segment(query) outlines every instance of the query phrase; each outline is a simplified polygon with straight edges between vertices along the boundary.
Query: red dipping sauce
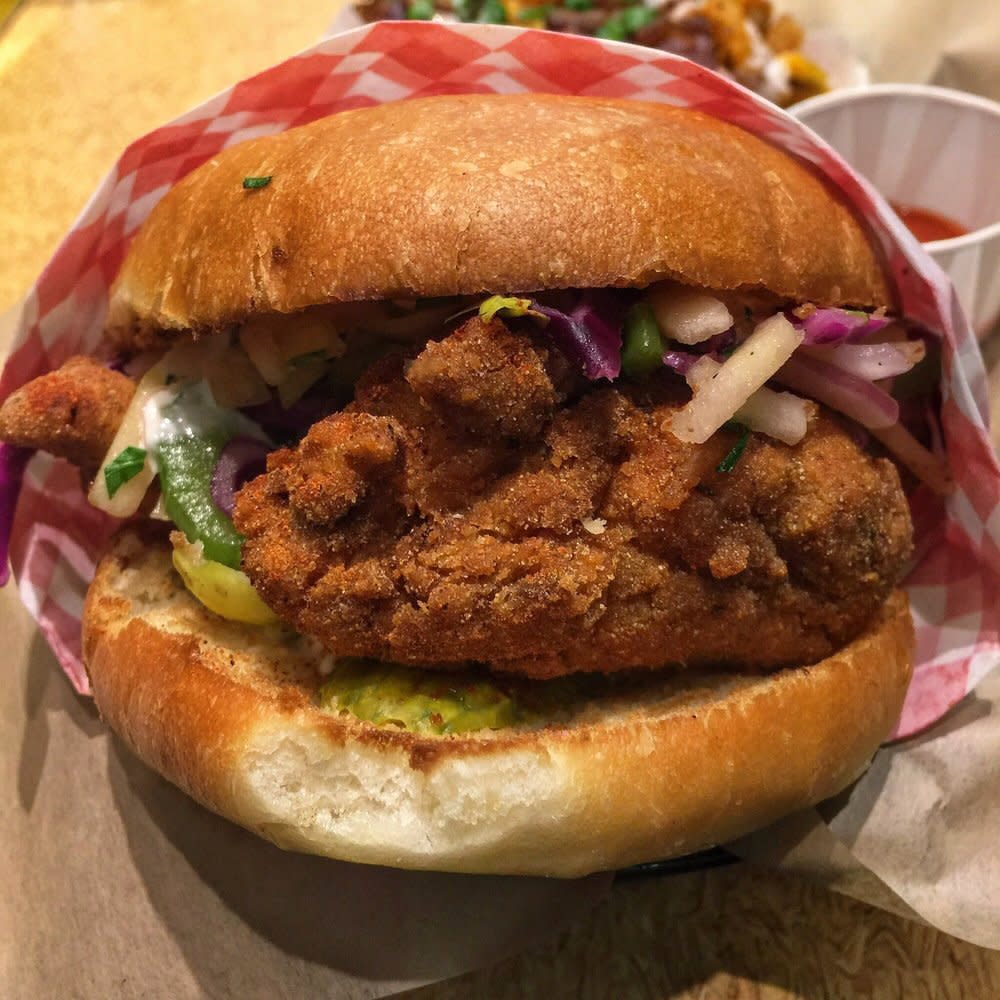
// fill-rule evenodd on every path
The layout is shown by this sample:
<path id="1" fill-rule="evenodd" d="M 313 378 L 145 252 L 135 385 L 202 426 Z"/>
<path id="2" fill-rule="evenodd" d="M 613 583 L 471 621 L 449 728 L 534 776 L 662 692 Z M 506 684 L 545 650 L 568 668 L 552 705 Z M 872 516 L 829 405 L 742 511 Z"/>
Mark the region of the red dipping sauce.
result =
<path id="1" fill-rule="evenodd" d="M 890 205 L 907 227 L 920 242 L 925 243 L 953 238 L 967 234 L 968 230 L 960 224 L 947 217 L 934 212 L 910 205 L 890 201 Z"/>

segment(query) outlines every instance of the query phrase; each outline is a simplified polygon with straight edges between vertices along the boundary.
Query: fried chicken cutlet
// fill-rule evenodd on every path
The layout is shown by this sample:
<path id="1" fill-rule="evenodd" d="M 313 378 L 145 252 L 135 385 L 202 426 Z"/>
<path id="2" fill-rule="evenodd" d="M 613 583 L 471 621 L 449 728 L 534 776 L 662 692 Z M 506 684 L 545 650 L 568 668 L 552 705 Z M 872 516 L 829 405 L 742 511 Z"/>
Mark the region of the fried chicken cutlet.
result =
<path id="1" fill-rule="evenodd" d="M 429 343 L 415 359 L 385 358 L 361 377 L 352 405 L 314 425 L 298 447 L 271 454 L 267 472 L 243 489 L 237 501 L 235 524 L 246 537 L 243 567 L 270 607 L 299 630 L 317 638 L 334 656 L 358 656 L 438 668 L 474 662 L 540 679 L 578 672 L 716 664 L 753 672 L 818 661 L 856 636 L 892 591 L 911 549 L 911 523 L 894 464 L 867 456 L 835 418 L 816 408 L 805 439 L 793 448 L 752 433 L 732 471 L 718 471 L 739 434 L 722 432 L 703 446 L 682 443 L 661 427 L 687 393 L 668 372 L 646 382 L 581 389 L 545 342 L 475 318 L 442 341 Z"/>
<path id="2" fill-rule="evenodd" d="M 13 393 L 0 407 L 0 439 L 19 446 L 46 451 L 79 467 L 85 480 L 92 479 L 113 440 L 135 390 L 135 383 L 128 377 L 84 356 L 73 356 L 57 369 L 31 381 Z"/>

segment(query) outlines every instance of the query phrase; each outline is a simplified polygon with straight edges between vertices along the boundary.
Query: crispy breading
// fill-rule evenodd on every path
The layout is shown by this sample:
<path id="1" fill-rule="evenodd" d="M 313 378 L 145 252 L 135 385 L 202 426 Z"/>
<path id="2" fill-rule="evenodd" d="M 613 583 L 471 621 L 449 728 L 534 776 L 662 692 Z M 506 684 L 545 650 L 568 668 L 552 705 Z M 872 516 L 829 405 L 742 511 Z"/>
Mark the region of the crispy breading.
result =
<path id="1" fill-rule="evenodd" d="M 443 341 L 429 343 L 408 369 L 405 378 L 424 403 L 441 411 L 444 416 L 459 415 L 468 428 L 480 434 L 521 438 L 537 437 L 570 386 L 573 377 L 563 356 L 531 341 L 526 337 L 513 334 L 500 324 L 488 324 L 475 317 Z"/>
<path id="2" fill-rule="evenodd" d="M 685 397 L 667 372 L 645 385 L 596 386 L 539 420 L 536 402 L 547 394 L 528 392 L 530 420 L 515 421 L 522 440 L 496 433 L 509 425 L 512 392 L 523 382 L 522 370 L 491 372 L 498 386 L 482 387 L 471 410 L 467 391 L 454 391 L 475 369 L 464 348 L 483 332 L 472 328 L 429 347 L 409 366 L 401 359 L 382 361 L 361 380 L 354 404 L 314 426 L 298 449 L 272 454 L 267 471 L 239 494 L 235 523 L 246 536 L 243 566 L 270 606 L 301 631 L 316 637 L 335 655 L 367 656 L 417 665 L 444 666 L 473 661 L 539 678 L 574 672 L 721 663 L 752 671 L 817 661 L 856 635 L 893 588 L 911 548 L 911 524 L 895 466 L 866 455 L 832 416 L 818 414 L 802 444 L 792 448 L 753 434 L 733 472 L 716 471 L 737 436 L 723 430 L 704 446 L 688 445 L 659 430 L 669 409 Z M 501 345 L 515 336 L 496 322 L 491 328 Z M 544 367 L 515 352 L 532 371 L 530 385 Z M 540 350 L 525 339 L 522 350 Z"/>
<path id="3" fill-rule="evenodd" d="M 90 357 L 76 356 L 66 361 L 59 369 L 34 379 L 13 393 L 0 407 L 0 440 L 16 445 L 46 451 L 77 465 L 85 478 L 93 478 L 112 442 L 135 390 L 135 383 L 125 375 L 110 369 Z"/>

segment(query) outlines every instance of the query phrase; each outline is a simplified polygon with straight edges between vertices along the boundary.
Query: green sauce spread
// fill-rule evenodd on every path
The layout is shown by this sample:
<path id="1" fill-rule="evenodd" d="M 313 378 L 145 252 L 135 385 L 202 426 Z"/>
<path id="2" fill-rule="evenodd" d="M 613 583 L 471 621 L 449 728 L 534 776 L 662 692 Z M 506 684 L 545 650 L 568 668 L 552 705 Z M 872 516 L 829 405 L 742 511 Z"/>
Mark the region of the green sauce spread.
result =
<path id="1" fill-rule="evenodd" d="M 508 727 L 526 720 L 525 713 L 512 696 L 483 676 L 464 671 L 441 673 L 354 658 L 345 658 L 338 661 L 332 674 L 318 692 L 320 705 L 328 710 L 347 712 L 362 720 L 379 725 L 393 725 L 416 733 L 453 734 Z"/>
<path id="2" fill-rule="evenodd" d="M 481 665 L 472 664 L 456 671 L 435 671 L 360 658 L 342 658 L 316 693 L 320 707 L 334 713 L 348 713 L 360 720 L 422 734 L 447 735 L 513 727 L 534 728 L 566 723 L 597 704 L 605 708 L 618 702 L 632 707 L 648 696 L 660 701 L 672 678 L 656 671 L 630 671 L 607 675 L 575 675 L 549 680 L 533 680 L 513 675 L 494 675 Z"/>

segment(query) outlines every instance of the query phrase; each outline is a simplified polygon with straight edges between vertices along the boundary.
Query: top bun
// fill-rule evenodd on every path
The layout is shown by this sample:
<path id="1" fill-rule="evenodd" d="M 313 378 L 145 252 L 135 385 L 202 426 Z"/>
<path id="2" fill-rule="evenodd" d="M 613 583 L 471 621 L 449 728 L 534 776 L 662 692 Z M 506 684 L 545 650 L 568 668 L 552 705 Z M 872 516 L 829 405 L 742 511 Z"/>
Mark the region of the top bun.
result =
<path id="1" fill-rule="evenodd" d="M 107 330 L 118 343 L 140 342 L 152 331 L 210 330 L 266 312 L 289 312 L 329 302 L 458 295 L 577 287 L 642 286 L 665 277 L 719 290 L 763 290 L 787 300 L 872 308 L 891 304 L 891 294 L 872 245 L 853 213 L 807 167 L 747 132 L 695 111 L 639 102 L 536 95 L 456 95 L 397 102 L 333 115 L 305 126 L 229 147 L 184 178 L 160 201 L 136 237 L 112 290 Z M 271 177 L 263 188 L 243 189 L 245 177 Z"/>

